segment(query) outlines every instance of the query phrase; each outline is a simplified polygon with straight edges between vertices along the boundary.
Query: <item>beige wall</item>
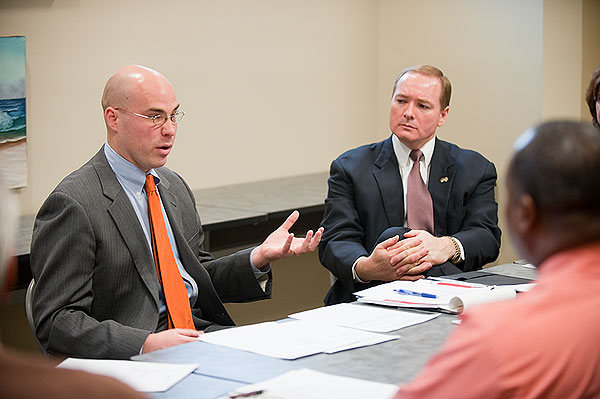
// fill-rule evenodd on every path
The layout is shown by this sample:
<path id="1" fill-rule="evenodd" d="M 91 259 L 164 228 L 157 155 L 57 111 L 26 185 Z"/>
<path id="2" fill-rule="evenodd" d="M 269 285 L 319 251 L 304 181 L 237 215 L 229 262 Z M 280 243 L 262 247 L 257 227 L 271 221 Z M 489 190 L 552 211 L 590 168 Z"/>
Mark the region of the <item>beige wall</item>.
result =
<path id="1" fill-rule="evenodd" d="M 585 95 L 591 75 L 595 69 L 600 67 L 600 32 L 600 25 L 598 21 L 600 17 L 600 1 L 596 0 L 583 0 L 582 11 L 583 18 L 582 21 L 582 61 L 581 65 L 582 75 L 582 96 Z M 583 119 L 591 123 L 592 119 L 588 106 L 582 101 L 581 108 L 581 114 Z"/>
<path id="2" fill-rule="evenodd" d="M 542 1 L 523 1 L 519 0 L 495 1 L 464 0 L 459 2 L 428 0 L 412 3 L 408 10 L 404 2 L 388 0 L 380 2 L 378 43 L 379 47 L 378 115 L 379 137 L 388 132 L 388 112 L 392 85 L 399 71 L 410 64 L 427 63 L 438 66 L 449 78 L 453 86 L 450 112 L 446 123 L 437 131 L 438 137 L 479 152 L 495 163 L 498 173 L 497 197 L 500 201 L 500 225 L 503 231 L 502 250 L 498 263 L 510 262 L 517 257 L 510 245 L 503 219 L 502 197 L 504 192 L 503 179 L 512 144 L 521 132 L 540 119 L 542 80 Z"/>
<path id="3" fill-rule="evenodd" d="M 581 103 L 583 95 L 581 90 L 582 74 L 582 1 L 545 0 L 544 17 L 544 32 L 543 55 L 543 62 L 542 118 L 546 119 L 554 117 L 565 118 L 581 118 Z"/>
<path id="4" fill-rule="evenodd" d="M 22 212 L 34 213 L 52 189 L 65 175 L 85 162 L 103 143 L 105 134 L 100 107 L 100 97 L 105 80 L 122 65 L 138 63 L 150 66 L 162 72 L 170 79 L 187 114 L 180 126 L 176 145 L 167 165 L 181 173 L 192 187 L 200 188 L 328 170 L 331 159 L 344 149 L 362 143 L 375 122 L 376 70 L 376 2 L 357 0 L 324 0 L 282 1 L 271 0 L 181 1 L 166 2 L 153 0 L 107 1 L 82 0 L 28 1 L 0 1 L 0 35 L 26 34 L 29 186 L 20 192 Z"/>
<path id="5" fill-rule="evenodd" d="M 392 83 L 399 70 L 411 64 L 430 63 L 439 66 L 450 78 L 454 87 L 450 116 L 438 136 L 483 153 L 497 165 L 499 176 L 498 198 L 502 208 L 504 173 L 514 139 L 527 127 L 544 118 L 559 116 L 581 117 L 582 88 L 598 59 L 597 34 L 590 38 L 592 12 L 598 13 L 598 5 L 590 0 L 423 1 L 365 0 L 227 0 L 223 1 L 91 0 L 5 0 L 0 3 L 0 35 L 27 35 L 27 86 L 29 187 L 19 190 L 22 213 L 34 213 L 59 180 L 87 160 L 105 140 L 99 101 L 104 82 L 120 65 L 142 63 L 163 72 L 174 84 L 186 116 L 180 127 L 177 143 L 167 165 L 179 171 L 195 189 L 327 170 L 332 159 L 346 149 L 386 137 L 389 98 Z M 515 256 L 505 234 L 501 262 L 512 260 Z"/>

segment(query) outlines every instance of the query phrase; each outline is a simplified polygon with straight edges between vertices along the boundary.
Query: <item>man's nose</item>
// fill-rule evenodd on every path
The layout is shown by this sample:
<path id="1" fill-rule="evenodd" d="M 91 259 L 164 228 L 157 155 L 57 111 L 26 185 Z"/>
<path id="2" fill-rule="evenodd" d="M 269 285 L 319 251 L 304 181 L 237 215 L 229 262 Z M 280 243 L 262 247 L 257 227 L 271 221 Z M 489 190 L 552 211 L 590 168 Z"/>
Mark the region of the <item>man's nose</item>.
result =
<path id="1" fill-rule="evenodd" d="M 405 108 L 404 111 L 403 116 L 407 119 L 413 119 L 414 117 L 414 107 L 412 103 L 408 103 Z"/>
<path id="2" fill-rule="evenodd" d="M 177 124 L 172 122 L 171 120 L 168 120 L 163 124 L 162 129 L 162 134 L 166 136 L 171 136 L 176 134 L 177 126 Z"/>

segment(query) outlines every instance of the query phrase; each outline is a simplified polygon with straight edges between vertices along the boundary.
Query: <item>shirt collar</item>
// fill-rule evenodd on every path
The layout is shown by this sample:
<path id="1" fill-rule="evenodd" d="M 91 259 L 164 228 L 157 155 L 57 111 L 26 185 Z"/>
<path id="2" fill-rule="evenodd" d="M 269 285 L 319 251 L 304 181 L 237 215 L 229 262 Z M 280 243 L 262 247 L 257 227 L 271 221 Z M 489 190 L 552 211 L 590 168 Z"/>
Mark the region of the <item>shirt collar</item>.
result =
<path id="1" fill-rule="evenodd" d="M 392 134 L 392 142 L 394 150 L 399 166 L 410 166 L 410 161 L 409 157 L 411 150 L 406 145 L 401 142 L 395 134 Z M 423 145 L 420 149 L 423 154 L 425 165 L 428 168 L 431 162 L 432 156 L 434 150 L 435 144 L 435 136 Z"/>
<path id="2" fill-rule="evenodd" d="M 104 152 L 108 162 L 120 183 L 125 187 L 135 193 L 141 192 L 145 184 L 146 174 L 136 166 L 124 158 L 111 148 L 109 144 L 105 142 Z M 147 172 L 155 177 L 155 181 L 157 185 L 161 182 L 154 168 Z"/>

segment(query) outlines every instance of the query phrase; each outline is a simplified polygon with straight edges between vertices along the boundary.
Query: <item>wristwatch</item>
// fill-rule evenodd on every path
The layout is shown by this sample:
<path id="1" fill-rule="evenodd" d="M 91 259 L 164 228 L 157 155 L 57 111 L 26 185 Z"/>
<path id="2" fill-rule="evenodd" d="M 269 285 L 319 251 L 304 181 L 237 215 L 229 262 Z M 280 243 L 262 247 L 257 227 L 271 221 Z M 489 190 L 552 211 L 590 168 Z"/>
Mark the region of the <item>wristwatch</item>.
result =
<path id="1" fill-rule="evenodd" d="M 449 237 L 453 244 L 455 249 L 455 253 L 450 260 L 451 263 L 456 264 L 461 261 L 461 251 L 460 246 L 456 238 L 453 237 Z"/>

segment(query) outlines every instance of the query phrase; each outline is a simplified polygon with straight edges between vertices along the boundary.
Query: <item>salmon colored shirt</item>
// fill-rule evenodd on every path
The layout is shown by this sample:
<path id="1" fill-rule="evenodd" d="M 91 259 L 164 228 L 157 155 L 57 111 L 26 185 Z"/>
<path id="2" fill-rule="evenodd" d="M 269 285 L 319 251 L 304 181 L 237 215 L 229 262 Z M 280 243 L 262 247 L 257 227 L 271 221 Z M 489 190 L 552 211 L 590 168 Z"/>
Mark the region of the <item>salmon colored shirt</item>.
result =
<path id="1" fill-rule="evenodd" d="M 461 324 L 449 338 L 440 353 L 433 357 L 415 379 L 407 385 L 401 386 L 394 399 L 428 398 L 459 399 L 530 398 L 558 399 L 579 398 L 600 398 L 600 243 L 555 254 L 540 265 L 537 286 L 513 300 L 476 307 L 466 312 Z"/>

